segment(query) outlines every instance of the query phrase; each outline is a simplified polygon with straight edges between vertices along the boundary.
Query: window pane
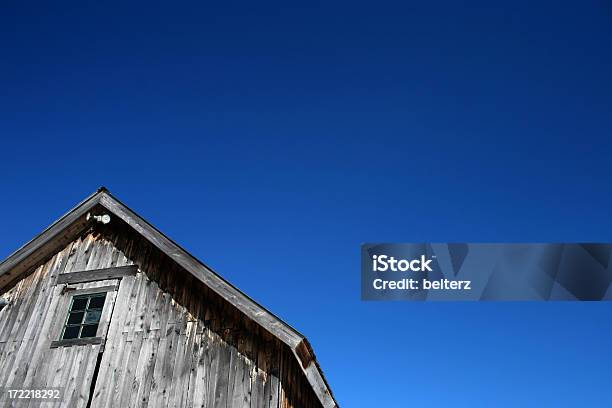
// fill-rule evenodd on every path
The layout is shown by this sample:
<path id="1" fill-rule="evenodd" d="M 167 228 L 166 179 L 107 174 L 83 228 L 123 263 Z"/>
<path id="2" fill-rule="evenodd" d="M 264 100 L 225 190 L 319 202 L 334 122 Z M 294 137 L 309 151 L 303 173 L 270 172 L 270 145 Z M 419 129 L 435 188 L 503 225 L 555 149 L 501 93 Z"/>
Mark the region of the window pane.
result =
<path id="1" fill-rule="evenodd" d="M 102 310 L 88 310 L 85 317 L 84 324 L 98 323 L 100 321 L 101 311 Z"/>
<path id="2" fill-rule="evenodd" d="M 68 318 L 62 339 L 67 339 L 90 338 L 95 337 L 96 335 L 105 301 L 106 293 L 96 293 L 96 294 L 76 296 L 72 300 L 71 308 L 69 312 Z"/>
<path id="3" fill-rule="evenodd" d="M 88 299 L 87 297 L 83 298 L 74 298 L 71 310 L 84 310 L 86 307 Z"/>
<path id="4" fill-rule="evenodd" d="M 63 339 L 73 339 L 78 338 L 78 337 L 80 326 L 69 326 L 71 327 L 66 327 L 64 332 Z"/>
<path id="5" fill-rule="evenodd" d="M 102 309 L 104 304 L 105 298 L 105 296 L 99 296 L 91 298 L 88 308 L 90 309 L 95 308 Z"/>
<path id="6" fill-rule="evenodd" d="M 81 338 L 94 337 L 96 336 L 97 328 L 98 328 L 98 324 L 94 324 L 92 325 L 84 325 L 81 332 Z"/>
<path id="7" fill-rule="evenodd" d="M 68 324 L 77 324 L 77 325 L 82 323 L 84 312 L 77 312 L 73 313 L 70 313 L 67 323 Z"/>

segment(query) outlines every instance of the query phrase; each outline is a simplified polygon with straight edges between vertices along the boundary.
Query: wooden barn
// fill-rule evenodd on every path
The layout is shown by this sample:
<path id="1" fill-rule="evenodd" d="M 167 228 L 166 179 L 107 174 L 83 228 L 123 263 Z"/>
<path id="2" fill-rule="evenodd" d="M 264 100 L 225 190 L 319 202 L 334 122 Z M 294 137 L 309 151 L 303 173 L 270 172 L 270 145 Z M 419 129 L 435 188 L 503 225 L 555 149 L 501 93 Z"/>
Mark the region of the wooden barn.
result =
<path id="1" fill-rule="evenodd" d="M 115 198 L 106 189 L 101 188 L 0 264 L 0 406 L 59 407 L 281 407 L 338 407 L 306 338 L 192 256 Z M 6 390 L 51 389 L 61 388 L 61 399 L 12 399 Z"/>

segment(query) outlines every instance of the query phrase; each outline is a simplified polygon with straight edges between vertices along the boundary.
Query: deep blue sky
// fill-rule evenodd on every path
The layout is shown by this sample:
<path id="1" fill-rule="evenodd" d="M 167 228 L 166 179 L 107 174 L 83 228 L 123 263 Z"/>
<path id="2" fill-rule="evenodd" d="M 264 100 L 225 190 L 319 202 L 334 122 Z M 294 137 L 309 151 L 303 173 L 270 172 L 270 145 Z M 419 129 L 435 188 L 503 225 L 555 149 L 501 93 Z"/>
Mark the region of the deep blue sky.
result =
<path id="1" fill-rule="evenodd" d="M 612 5 L 601 0 L 590 2 L 512 2 L 494 6 L 488 2 L 432 2 L 429 7 L 405 2 L 288 3 L 156 3 L 60 2 L 4 2 L 0 8 L 0 191 L 0 257 L 6 256 L 102 184 L 113 193 L 219 273 L 308 336 L 342 407 L 609 407 L 612 376 L 612 305 L 601 303 L 364 303 L 359 300 L 359 243 L 377 241 L 611 241 L 612 219 Z"/>

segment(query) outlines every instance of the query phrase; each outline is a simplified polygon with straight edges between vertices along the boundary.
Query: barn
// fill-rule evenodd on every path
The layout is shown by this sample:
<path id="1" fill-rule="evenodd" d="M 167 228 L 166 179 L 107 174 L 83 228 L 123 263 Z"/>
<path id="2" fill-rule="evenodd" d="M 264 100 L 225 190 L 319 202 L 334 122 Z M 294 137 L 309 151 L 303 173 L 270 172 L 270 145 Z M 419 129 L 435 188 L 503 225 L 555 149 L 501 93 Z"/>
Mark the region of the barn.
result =
<path id="1" fill-rule="evenodd" d="M 101 188 L 0 263 L 0 406 L 123 407 L 220 407 L 283 408 L 338 407 L 308 341 L 304 336 L 236 288 L 159 231 L 112 195 L 106 188 Z M 25 399 L 16 398 L 6 390 L 49 390 L 48 395 L 34 394 Z"/>

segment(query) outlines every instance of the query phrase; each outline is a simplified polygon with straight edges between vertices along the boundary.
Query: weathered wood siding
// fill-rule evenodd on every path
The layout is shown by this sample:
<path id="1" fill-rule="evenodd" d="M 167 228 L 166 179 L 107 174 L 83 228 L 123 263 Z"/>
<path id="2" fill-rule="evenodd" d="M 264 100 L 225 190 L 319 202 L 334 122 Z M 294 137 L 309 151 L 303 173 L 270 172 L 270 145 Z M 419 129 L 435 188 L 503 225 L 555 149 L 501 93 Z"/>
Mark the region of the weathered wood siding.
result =
<path id="1" fill-rule="evenodd" d="M 73 242 L 1 296 L 10 302 L 0 313 L 0 387 L 65 387 L 64 402 L 59 406 L 74 407 L 146 407 L 321 407 L 293 357 L 283 344 L 252 322 L 157 250 L 124 226 L 114 225 L 90 232 Z M 62 293 L 66 284 L 57 284 L 58 274 L 128 265 L 139 265 L 138 274 L 116 279 L 69 285 L 79 289 L 117 284 L 118 289 L 107 297 L 99 332 L 106 335 L 105 344 L 50 348 L 51 341 L 58 340 L 68 307 L 69 294 Z M 50 406 L 32 400 L 29 406 Z M 7 401 L 0 401 L 0 406 L 7 406 Z M 22 402 L 14 406 L 28 406 Z"/>

